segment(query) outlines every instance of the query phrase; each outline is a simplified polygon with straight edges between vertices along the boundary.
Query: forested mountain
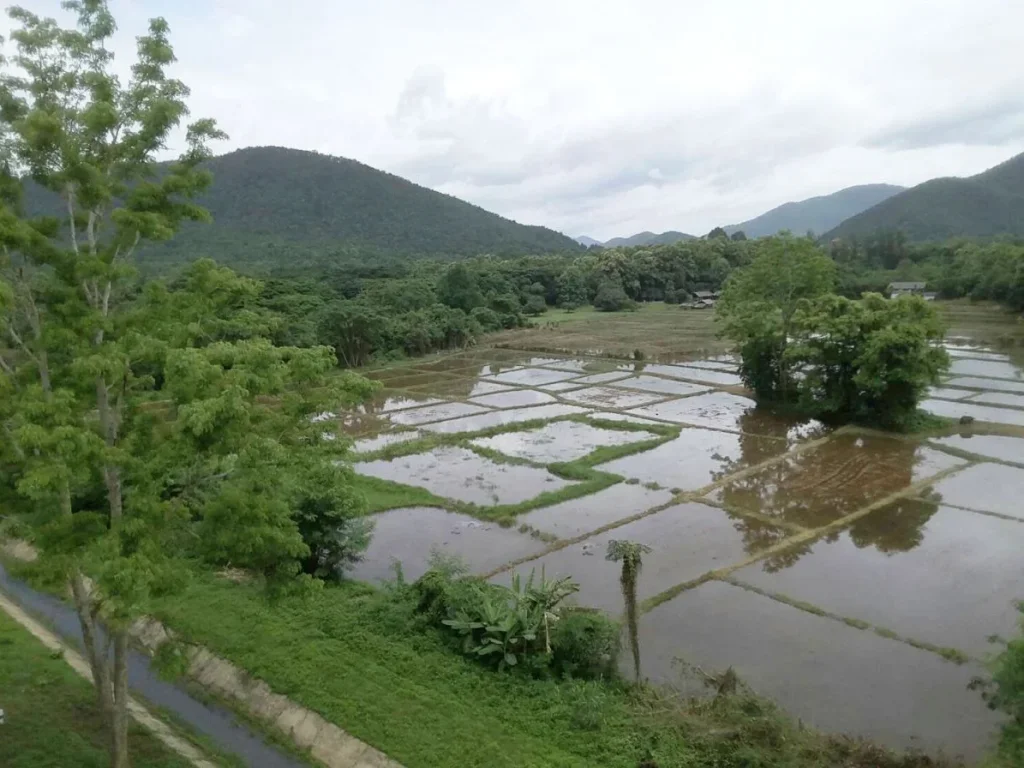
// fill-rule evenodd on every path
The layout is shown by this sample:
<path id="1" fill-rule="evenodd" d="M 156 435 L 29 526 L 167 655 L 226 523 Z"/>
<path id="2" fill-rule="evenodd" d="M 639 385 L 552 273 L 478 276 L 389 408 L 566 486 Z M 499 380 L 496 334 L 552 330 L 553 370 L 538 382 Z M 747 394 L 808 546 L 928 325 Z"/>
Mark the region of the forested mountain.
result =
<path id="1" fill-rule="evenodd" d="M 788 202 L 748 221 L 725 227 L 726 232 L 731 235 L 737 231 L 742 231 L 749 237 L 758 237 L 774 234 L 782 230 L 788 230 L 801 236 L 808 231 L 820 233 L 830 230 L 846 219 L 870 208 L 906 189 L 899 186 L 884 184 L 870 184 L 845 188 L 829 195 L 815 197 L 796 202 Z"/>
<path id="2" fill-rule="evenodd" d="M 696 236 L 676 231 L 668 231 L 658 234 L 649 231 L 645 231 L 628 237 L 621 237 L 613 238 L 603 243 L 606 248 L 639 246 L 646 245 L 667 245 L 672 243 L 697 239 Z"/>
<path id="3" fill-rule="evenodd" d="M 578 243 L 586 247 L 594 246 L 598 246 L 602 245 L 601 241 L 595 239 L 585 235 L 581 235 L 574 238 Z"/>
<path id="4" fill-rule="evenodd" d="M 151 267 L 156 263 L 176 264 L 207 256 L 232 266 L 276 268 L 291 265 L 392 256 L 444 255 L 457 257 L 490 253 L 505 255 L 583 250 L 573 239 L 545 227 L 521 225 L 476 206 L 358 162 L 307 151 L 276 147 L 253 147 L 213 158 L 206 165 L 214 174 L 213 186 L 197 201 L 213 215 L 214 224 L 187 225 L 171 243 L 150 246 L 139 253 L 139 263 Z M 54 201 L 41 199 L 38 187 L 26 202 L 38 210 L 48 210 Z"/>
<path id="5" fill-rule="evenodd" d="M 902 231 L 911 241 L 938 240 L 953 237 L 989 237 L 1002 234 L 1024 235 L 1024 153 L 980 174 L 965 178 L 941 178 L 924 182 L 846 220 L 825 235 L 825 239 L 864 237 L 880 231 Z"/>

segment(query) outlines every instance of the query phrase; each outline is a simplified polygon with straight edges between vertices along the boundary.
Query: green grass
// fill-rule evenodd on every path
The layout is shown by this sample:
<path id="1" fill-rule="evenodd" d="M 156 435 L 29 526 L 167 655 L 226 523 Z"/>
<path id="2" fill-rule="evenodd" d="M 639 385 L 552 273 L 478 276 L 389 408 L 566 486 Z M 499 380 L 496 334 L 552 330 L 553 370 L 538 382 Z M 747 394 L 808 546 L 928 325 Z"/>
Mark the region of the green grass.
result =
<path id="1" fill-rule="evenodd" d="M 367 500 L 366 515 L 397 508 L 417 506 L 451 508 L 452 502 L 437 496 L 422 488 L 398 483 L 364 475 L 355 474 L 353 478 L 353 487 L 364 494 Z"/>
<path id="2" fill-rule="evenodd" d="M 611 768 L 633 768 L 649 757 L 662 766 L 782 766 L 800 768 L 835 766 L 924 766 L 930 762 L 902 762 L 889 754 L 844 741 L 831 740 L 797 726 L 767 702 L 752 697 L 720 698 L 710 705 L 681 702 L 656 691 L 610 682 L 575 685 L 489 670 L 451 650 L 442 637 L 415 624 L 410 602 L 356 583 L 330 586 L 306 599 L 268 603 L 255 584 L 237 584 L 205 576 L 193 580 L 187 592 L 157 600 L 156 615 L 187 638 L 204 645 L 261 678 L 273 688 L 312 709 L 411 768 L 570 768 L 599 765 Z M 596 730 L 580 728 L 580 707 L 587 708 L 587 722 L 600 724 Z"/>
<path id="3" fill-rule="evenodd" d="M 59 655 L 54 655 L 5 613 L 0 612 L 0 705 L 5 711 L 6 723 L 0 727 L 0 764 L 6 768 L 102 768 L 109 765 L 105 734 L 91 684 L 77 675 Z M 171 752 L 145 730 L 133 724 L 129 734 L 129 748 L 134 768 L 191 768 L 191 763 Z"/>

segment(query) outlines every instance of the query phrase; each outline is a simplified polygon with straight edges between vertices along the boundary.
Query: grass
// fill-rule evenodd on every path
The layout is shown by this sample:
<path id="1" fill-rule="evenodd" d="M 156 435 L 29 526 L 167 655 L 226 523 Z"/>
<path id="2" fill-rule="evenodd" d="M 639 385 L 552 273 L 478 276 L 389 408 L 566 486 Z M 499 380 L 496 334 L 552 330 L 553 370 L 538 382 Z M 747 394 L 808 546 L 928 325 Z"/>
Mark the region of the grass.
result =
<path id="1" fill-rule="evenodd" d="M 76 674 L 59 655 L 54 655 L 5 613 L 0 612 L 0 705 L 4 709 L 6 722 L 0 728 L 0 764 L 8 768 L 103 768 L 109 764 L 105 733 L 91 684 Z M 128 745 L 135 768 L 191 768 L 191 762 L 173 753 L 141 727 L 131 725 Z"/>
<path id="2" fill-rule="evenodd" d="M 710 703 L 687 702 L 656 691 L 613 682 L 593 683 L 582 693 L 579 685 L 490 671 L 451 650 L 440 636 L 414 622 L 411 602 L 354 582 L 328 587 L 306 599 L 268 603 L 255 584 L 236 584 L 205 575 L 193 580 L 187 592 L 157 600 L 156 615 L 188 638 L 237 663 L 267 683 L 411 768 L 533 767 L 570 768 L 599 765 L 615 768 L 634 768 L 647 758 L 662 766 L 783 766 L 799 768 L 834 766 L 937 766 L 928 759 L 902 758 L 852 742 L 828 738 L 799 727 L 769 703 L 752 697 L 721 697 Z"/>

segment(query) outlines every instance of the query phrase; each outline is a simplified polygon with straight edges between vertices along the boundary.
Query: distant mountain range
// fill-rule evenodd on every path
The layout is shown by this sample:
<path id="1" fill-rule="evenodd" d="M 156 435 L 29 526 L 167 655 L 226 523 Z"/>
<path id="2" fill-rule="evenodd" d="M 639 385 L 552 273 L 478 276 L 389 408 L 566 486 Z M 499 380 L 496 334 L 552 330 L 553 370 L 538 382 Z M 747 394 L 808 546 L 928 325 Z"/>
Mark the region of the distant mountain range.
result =
<path id="1" fill-rule="evenodd" d="M 832 229 L 845 220 L 868 209 L 905 190 L 904 187 L 886 184 L 870 184 L 848 187 L 831 194 L 783 204 L 755 218 L 738 224 L 725 227 L 726 232 L 731 235 L 737 231 L 743 231 L 747 237 L 752 238 L 775 234 L 782 230 L 788 230 L 797 235 L 803 235 L 809 231 L 820 234 Z"/>
<path id="2" fill-rule="evenodd" d="M 585 236 L 575 238 L 578 243 L 588 247 L 597 245 L 608 248 L 671 244 L 677 242 L 697 239 L 696 236 L 676 231 L 669 231 L 658 234 L 649 231 L 645 231 L 628 237 L 617 237 L 604 242 Z"/>
<path id="3" fill-rule="evenodd" d="M 849 218 L 825 233 L 823 239 L 863 237 L 881 230 L 903 231 L 910 240 L 938 240 L 953 237 L 989 237 L 1002 234 L 1024 236 L 1024 153 L 982 173 L 966 178 L 937 178 L 913 187 Z"/>

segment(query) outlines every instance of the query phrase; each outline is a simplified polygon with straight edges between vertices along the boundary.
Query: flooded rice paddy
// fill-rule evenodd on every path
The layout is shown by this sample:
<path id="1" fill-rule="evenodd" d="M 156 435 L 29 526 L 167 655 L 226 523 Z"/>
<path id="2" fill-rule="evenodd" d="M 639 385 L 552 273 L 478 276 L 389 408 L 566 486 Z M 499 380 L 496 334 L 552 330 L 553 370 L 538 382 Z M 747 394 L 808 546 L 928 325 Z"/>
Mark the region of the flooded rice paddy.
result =
<path id="1" fill-rule="evenodd" d="M 462 557 L 471 571 L 506 584 L 513 570 L 572 576 L 580 585 L 577 601 L 619 615 L 623 607 L 617 565 L 604 560 L 609 540 L 628 539 L 650 546 L 639 580 L 643 676 L 695 692 L 687 664 L 709 670 L 732 666 L 744 681 L 814 727 L 864 736 L 890 746 L 978 758 L 988 746 L 1000 721 L 967 686 L 997 648 L 988 638 L 1014 634 L 1019 615 L 1013 605 L 1024 593 L 1024 356 L 1015 324 L 960 308 L 949 345 L 954 367 L 922 406 L 939 415 L 976 420 L 937 436 L 895 436 L 784 418 L 759 409 L 738 385 L 735 362 L 684 309 L 679 322 L 695 341 L 685 350 L 664 312 L 649 363 L 602 358 L 608 351 L 628 357 L 643 334 L 626 339 L 637 317 L 622 317 L 620 328 L 602 318 L 597 327 L 508 333 L 505 343 L 565 348 L 561 355 L 509 348 L 479 349 L 372 373 L 387 389 L 359 413 L 341 415 L 338 427 L 355 438 L 355 471 L 431 491 L 449 508 L 403 507 L 378 514 L 371 547 L 353 575 L 371 581 L 389 578 L 398 559 L 408 580 L 426 571 L 432 552 Z M 520 513 L 488 516 L 487 508 L 510 505 Z M 390 459 L 360 455 L 384 449 L 404 454 Z M 476 518 L 453 512 L 469 503 Z"/>

